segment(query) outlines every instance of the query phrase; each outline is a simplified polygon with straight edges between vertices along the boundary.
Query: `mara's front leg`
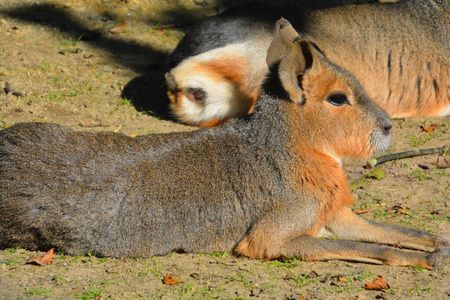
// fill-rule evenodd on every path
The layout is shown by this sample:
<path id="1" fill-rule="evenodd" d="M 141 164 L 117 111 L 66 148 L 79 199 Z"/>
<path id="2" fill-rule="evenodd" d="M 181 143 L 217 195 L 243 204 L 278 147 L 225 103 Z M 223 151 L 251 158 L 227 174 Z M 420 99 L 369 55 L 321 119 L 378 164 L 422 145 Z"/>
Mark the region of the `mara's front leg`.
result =
<path id="1" fill-rule="evenodd" d="M 431 253 L 403 250 L 387 246 L 354 241 L 336 240 L 324 240 L 317 238 L 313 234 L 317 225 L 318 215 L 314 209 L 300 211 L 290 207 L 285 209 L 278 209 L 268 212 L 257 221 L 234 250 L 239 255 L 261 259 L 268 259 L 278 257 L 299 257 L 305 260 L 326 260 L 337 259 L 364 262 L 405 266 L 408 265 L 421 267 L 429 269 L 442 269 L 450 256 L 450 248 L 439 248 Z M 359 219 L 351 219 L 348 224 L 341 218 L 338 226 L 333 223 L 332 229 L 341 228 L 340 233 L 348 232 L 346 236 L 358 240 L 362 239 L 357 233 L 362 231 L 355 227 L 355 233 L 351 234 L 352 227 L 359 225 L 353 221 Z M 398 236 L 414 237 L 414 231 L 406 230 L 406 234 L 399 230 L 388 243 L 398 243 Z M 392 230 L 385 229 L 380 236 L 383 237 Z M 425 232 L 417 231 L 426 236 Z M 333 222 L 338 222 L 336 217 Z M 374 233 L 373 237 L 378 236 Z M 419 236 L 418 241 L 422 240 Z"/>
<path id="2" fill-rule="evenodd" d="M 426 250 L 434 250 L 441 247 L 450 247 L 450 238 L 411 228 L 396 225 L 376 223 L 365 219 L 356 215 L 348 207 L 344 207 L 335 214 L 333 218 L 325 228 L 341 240 L 347 240 L 373 242 L 404 247 L 413 249 Z"/>

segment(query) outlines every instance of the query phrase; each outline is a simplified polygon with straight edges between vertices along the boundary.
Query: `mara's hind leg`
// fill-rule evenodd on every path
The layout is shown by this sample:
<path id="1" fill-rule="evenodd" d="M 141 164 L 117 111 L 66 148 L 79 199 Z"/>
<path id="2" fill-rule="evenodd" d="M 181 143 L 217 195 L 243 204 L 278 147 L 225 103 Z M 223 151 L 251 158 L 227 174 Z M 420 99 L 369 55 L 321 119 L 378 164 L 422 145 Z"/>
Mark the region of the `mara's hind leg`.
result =
<path id="1" fill-rule="evenodd" d="M 347 240 L 373 242 L 399 246 L 409 248 L 423 250 L 434 250 L 441 247 L 450 247 L 450 238 L 406 227 L 389 224 L 376 223 L 365 219 L 354 214 L 348 207 L 345 207 L 337 212 L 332 220 L 326 225 L 327 230 L 340 239 Z"/>

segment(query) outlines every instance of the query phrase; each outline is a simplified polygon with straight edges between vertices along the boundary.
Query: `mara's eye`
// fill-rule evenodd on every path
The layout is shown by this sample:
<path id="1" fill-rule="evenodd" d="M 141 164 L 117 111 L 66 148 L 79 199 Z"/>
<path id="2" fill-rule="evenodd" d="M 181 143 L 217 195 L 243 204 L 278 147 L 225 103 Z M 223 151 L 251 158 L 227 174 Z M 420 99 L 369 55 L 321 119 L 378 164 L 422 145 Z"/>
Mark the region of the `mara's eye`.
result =
<path id="1" fill-rule="evenodd" d="M 335 106 L 341 106 L 345 104 L 350 105 L 351 105 L 346 95 L 341 93 L 336 93 L 338 94 L 333 94 L 328 96 L 327 101 L 331 104 Z"/>

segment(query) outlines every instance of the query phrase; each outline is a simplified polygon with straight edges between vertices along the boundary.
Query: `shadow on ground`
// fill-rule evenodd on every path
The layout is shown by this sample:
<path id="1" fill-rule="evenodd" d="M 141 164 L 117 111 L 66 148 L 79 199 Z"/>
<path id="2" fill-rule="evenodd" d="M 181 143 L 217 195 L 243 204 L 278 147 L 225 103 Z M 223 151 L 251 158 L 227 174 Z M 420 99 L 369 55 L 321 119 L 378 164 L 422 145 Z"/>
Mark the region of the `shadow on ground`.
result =
<path id="1" fill-rule="evenodd" d="M 81 37 L 83 41 L 108 52 L 113 55 L 117 63 L 142 75 L 131 80 L 123 89 L 122 98 L 130 99 L 137 110 L 149 113 L 161 119 L 171 120 L 168 108 L 169 101 L 166 95 L 164 76 L 168 54 L 133 41 L 129 41 L 106 35 L 104 29 L 92 29 L 89 25 L 89 19 L 84 22 L 75 17 L 69 9 L 48 3 L 42 4 L 27 5 L 1 11 L 0 13 L 19 20 L 49 27 L 65 34 L 73 40 L 77 40 Z M 165 11 L 159 16 L 160 20 L 148 20 L 149 25 L 159 21 L 177 26 L 194 24 L 205 17 L 197 11 L 185 10 L 181 9 Z M 290 6 L 316 8 L 332 7 L 350 3 L 373 2 L 373 0 L 332 0 L 328 1 L 306 0 L 299 0 L 295 2 L 288 0 L 260 0 L 264 4 L 274 6 Z M 217 0 L 213 2 L 216 8 L 216 13 L 222 10 L 231 8 L 252 1 L 237 1 Z M 120 22 L 120 18 L 107 12 L 98 14 L 112 22 Z M 199 2 L 198 6 L 203 6 L 203 2 Z"/>
<path id="2" fill-rule="evenodd" d="M 78 40 L 81 36 L 81 40 L 112 54 L 117 63 L 143 75 L 135 78 L 126 85 L 121 96 L 124 98 L 130 99 L 137 110 L 146 112 L 162 119 L 170 119 L 170 115 L 168 112 L 168 100 L 166 95 L 164 82 L 165 64 L 168 54 L 145 45 L 132 41 L 128 41 L 104 34 L 107 33 L 101 29 L 93 29 L 76 18 L 69 10 L 58 7 L 52 4 L 38 4 L 23 6 L 7 10 L 3 10 L 2 14 L 23 21 L 49 27 L 62 33 L 72 40 Z M 107 18 L 113 22 L 120 22 L 119 18 L 108 14 Z M 178 14 L 169 13 L 167 14 L 174 16 Z M 185 20 L 193 18 L 186 17 Z M 155 65 L 155 61 L 160 62 Z"/>

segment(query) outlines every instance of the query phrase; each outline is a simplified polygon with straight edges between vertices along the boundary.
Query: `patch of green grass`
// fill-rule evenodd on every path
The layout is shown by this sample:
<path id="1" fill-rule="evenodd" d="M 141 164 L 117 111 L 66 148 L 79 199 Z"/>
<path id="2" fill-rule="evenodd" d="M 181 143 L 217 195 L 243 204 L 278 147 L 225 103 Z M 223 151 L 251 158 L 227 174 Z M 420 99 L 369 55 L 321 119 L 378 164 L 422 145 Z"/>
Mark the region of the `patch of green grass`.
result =
<path id="1" fill-rule="evenodd" d="M 228 257 L 229 253 L 226 251 L 217 251 L 219 252 L 214 252 L 209 255 L 216 258 L 218 258 L 222 259 Z"/>
<path id="2" fill-rule="evenodd" d="M 342 285 L 338 285 L 334 290 L 335 293 L 347 293 L 357 291 L 361 291 L 365 289 L 358 283 L 369 279 L 370 280 L 377 278 L 369 269 L 368 269 L 363 272 L 354 273 L 351 269 L 350 274 L 342 278 L 346 279 L 345 280 Z M 354 284 L 357 283 L 359 284 Z"/>
<path id="3" fill-rule="evenodd" d="M 403 160 L 403 164 L 404 168 L 410 168 L 410 162 L 409 158 L 407 158 Z"/>
<path id="4" fill-rule="evenodd" d="M 318 282 L 319 280 L 319 278 L 309 278 L 307 274 L 303 274 L 305 275 L 293 276 L 292 275 L 289 279 L 290 281 L 294 281 L 300 288 L 303 288 L 312 284 L 314 284 Z"/>
<path id="5" fill-rule="evenodd" d="M 64 256 L 66 255 L 66 252 L 62 249 L 57 249 L 56 251 L 57 255 Z"/>
<path id="6" fill-rule="evenodd" d="M 59 93 L 51 92 L 47 94 L 46 100 L 50 102 L 55 102 L 53 103 L 61 104 L 64 100 L 64 95 Z"/>
<path id="7" fill-rule="evenodd" d="M 382 202 L 385 202 L 385 199 L 380 196 L 375 194 L 367 193 L 367 195 L 370 199 L 378 204 Z"/>
<path id="8" fill-rule="evenodd" d="M 0 116 L 0 128 L 4 129 L 8 128 L 8 126 L 4 119 L 4 116 Z"/>
<path id="9" fill-rule="evenodd" d="M 47 290 L 43 287 L 44 288 L 40 289 L 25 290 L 25 293 L 28 295 L 44 295 L 53 291 L 52 289 L 47 289 Z"/>
<path id="10" fill-rule="evenodd" d="M 367 268 L 364 272 L 360 273 L 353 274 L 353 272 L 354 271 L 350 270 L 350 276 L 349 274 L 346 278 L 346 280 L 351 281 L 362 281 L 368 279 L 376 279 L 377 277 L 378 276 L 374 276 L 372 272 L 368 269 Z"/>
<path id="11" fill-rule="evenodd" d="M 108 258 L 103 257 L 99 257 L 94 254 L 88 253 L 84 256 L 90 259 L 88 260 L 93 264 L 98 264 L 103 263 L 108 261 Z"/>
<path id="12" fill-rule="evenodd" d="M 100 284 L 102 285 L 106 285 L 119 284 L 123 283 L 123 281 L 109 281 L 108 279 L 104 279 Z"/>
<path id="13" fill-rule="evenodd" d="M 50 80 L 52 84 L 59 88 L 60 86 L 61 88 L 62 81 L 61 77 L 60 77 L 56 75 L 57 76 L 54 76 L 50 77 Z"/>
<path id="14" fill-rule="evenodd" d="M 156 32 L 156 29 L 157 31 L 160 26 L 160 23 L 159 22 L 154 26 L 153 26 L 150 32 L 150 34 L 152 34 Z"/>
<path id="15" fill-rule="evenodd" d="M 62 38 L 64 37 L 59 37 L 59 44 L 58 44 L 55 46 L 62 47 L 66 47 L 77 46 L 80 41 L 81 41 L 82 37 L 82 35 L 81 35 L 75 40 L 73 40 L 71 36 L 69 39 Z"/>
<path id="16" fill-rule="evenodd" d="M 411 128 L 414 127 L 418 127 L 419 125 L 418 121 L 411 119 L 409 119 L 408 122 L 407 126 Z"/>
<path id="17" fill-rule="evenodd" d="M 246 275 L 244 275 L 241 271 L 241 273 L 235 276 L 229 277 L 227 275 L 226 280 L 226 282 L 224 283 L 228 284 L 232 282 L 239 282 L 243 284 L 245 288 L 250 288 L 251 286 L 249 280 Z"/>
<path id="18" fill-rule="evenodd" d="M 412 269 L 416 272 L 421 272 L 419 271 L 427 270 L 426 268 L 415 266 L 407 266 Z"/>
<path id="19" fill-rule="evenodd" d="M 6 261 L 6 265 L 13 265 L 17 263 L 22 257 L 21 255 L 15 258 L 11 257 L 13 256 L 11 254 L 7 262 Z"/>
<path id="20" fill-rule="evenodd" d="M 150 264 L 141 271 L 136 273 L 138 274 L 136 275 L 143 276 L 148 276 L 152 275 L 158 277 L 160 277 L 164 275 L 162 268 L 162 266 L 160 262 L 156 260 L 149 259 L 148 263 L 149 262 Z"/>
<path id="21" fill-rule="evenodd" d="M 421 146 L 434 139 L 440 137 L 449 129 L 450 125 L 448 124 L 441 124 L 432 132 L 426 132 L 418 134 L 409 134 L 405 136 L 405 137 L 411 141 L 413 147 L 416 147 Z"/>
<path id="22" fill-rule="evenodd" d="M 44 59 L 41 64 L 41 65 L 38 66 L 38 69 L 42 70 L 40 71 L 46 72 L 50 71 L 50 66 L 45 59 Z"/>
<path id="23" fill-rule="evenodd" d="M 405 124 L 405 120 L 403 119 L 395 119 L 397 122 L 397 124 L 399 128 L 403 128 L 403 127 Z"/>
<path id="24" fill-rule="evenodd" d="M 122 97 L 122 102 L 121 104 L 126 106 L 127 105 L 132 105 L 133 102 L 132 99 L 129 99 L 125 97 L 123 99 Z"/>
<path id="25" fill-rule="evenodd" d="M 414 194 L 414 190 L 412 187 L 410 194 L 405 197 L 410 201 L 411 201 Z"/>
<path id="26" fill-rule="evenodd" d="M 94 299 L 98 298 L 101 294 L 101 288 L 97 288 L 94 286 L 91 291 L 89 291 L 84 294 L 77 294 L 77 297 L 83 300 Z"/>
<path id="27" fill-rule="evenodd" d="M 53 280 L 57 283 L 60 284 L 73 282 L 77 280 L 77 278 L 75 278 L 68 280 L 64 278 L 59 274 L 58 274 L 54 276 L 52 280 Z"/>
<path id="28" fill-rule="evenodd" d="M 272 268 L 279 268 L 285 270 L 292 269 L 298 266 L 298 264 L 299 260 L 295 259 L 283 258 L 282 259 L 269 261 L 270 262 L 264 262 L 269 269 Z"/>
<path id="29" fill-rule="evenodd" d="M 414 177 L 418 179 L 420 180 L 418 181 L 424 181 L 428 179 L 429 179 L 433 178 L 429 176 L 424 174 L 422 170 L 418 169 L 413 171 L 412 170 L 411 175 Z"/>
<path id="30" fill-rule="evenodd" d="M 373 211 L 374 215 L 378 217 L 385 217 L 391 214 L 385 209 L 383 208 L 379 208 L 381 209 L 377 209 Z"/>
<path id="31" fill-rule="evenodd" d="M 437 172 L 438 176 L 443 177 L 450 177 L 450 175 L 447 171 L 442 169 L 438 169 Z"/>
<path id="32" fill-rule="evenodd" d="M 9 257 L 7 263 L 6 261 L 6 265 L 13 265 L 17 263 L 22 257 L 22 255 L 17 256 L 19 257 L 13 258 L 13 257 L 17 252 L 19 248 L 17 247 L 15 248 L 9 248 L 5 249 L 8 253 L 9 251 Z"/>
<path id="33" fill-rule="evenodd" d="M 141 112 L 145 114 L 153 117 L 154 119 L 159 121 L 160 119 L 158 118 L 156 113 L 150 110 L 145 110 L 147 111 L 142 110 Z"/>

